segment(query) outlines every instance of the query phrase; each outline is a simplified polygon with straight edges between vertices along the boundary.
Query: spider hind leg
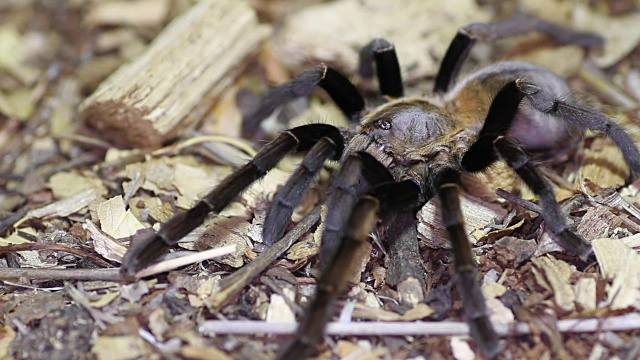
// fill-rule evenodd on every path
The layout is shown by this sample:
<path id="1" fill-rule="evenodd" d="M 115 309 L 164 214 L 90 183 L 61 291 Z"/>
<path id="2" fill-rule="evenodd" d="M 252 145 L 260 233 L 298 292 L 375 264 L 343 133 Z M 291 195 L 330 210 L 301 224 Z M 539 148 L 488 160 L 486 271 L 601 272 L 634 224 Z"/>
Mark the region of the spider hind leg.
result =
<path id="1" fill-rule="evenodd" d="M 621 151 L 629 167 L 631 174 L 634 179 L 640 177 L 640 153 L 635 143 L 622 127 L 605 115 L 599 112 L 562 101 L 540 87 L 530 82 L 522 80 L 516 80 L 516 84 L 518 88 L 538 111 L 560 117 L 566 121 L 584 128 L 602 132 L 614 141 Z"/>

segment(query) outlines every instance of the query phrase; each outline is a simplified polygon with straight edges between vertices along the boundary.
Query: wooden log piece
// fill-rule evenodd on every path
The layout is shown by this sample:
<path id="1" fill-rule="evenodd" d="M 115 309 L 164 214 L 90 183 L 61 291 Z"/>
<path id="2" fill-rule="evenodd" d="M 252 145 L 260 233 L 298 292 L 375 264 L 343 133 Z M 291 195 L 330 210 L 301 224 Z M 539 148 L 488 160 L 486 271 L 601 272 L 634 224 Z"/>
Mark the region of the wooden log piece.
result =
<path id="1" fill-rule="evenodd" d="M 81 119 L 98 130 L 107 139 L 120 146 L 141 148 L 147 150 L 154 149 L 197 123 L 213 105 L 217 97 L 233 80 L 240 71 L 246 57 L 257 50 L 260 42 L 270 35 L 272 29 L 267 25 L 259 24 L 252 8 L 245 1 L 223 0 L 202 0 L 170 23 L 137 58 L 121 67 L 100 84 L 96 91 L 81 104 L 79 109 Z"/>

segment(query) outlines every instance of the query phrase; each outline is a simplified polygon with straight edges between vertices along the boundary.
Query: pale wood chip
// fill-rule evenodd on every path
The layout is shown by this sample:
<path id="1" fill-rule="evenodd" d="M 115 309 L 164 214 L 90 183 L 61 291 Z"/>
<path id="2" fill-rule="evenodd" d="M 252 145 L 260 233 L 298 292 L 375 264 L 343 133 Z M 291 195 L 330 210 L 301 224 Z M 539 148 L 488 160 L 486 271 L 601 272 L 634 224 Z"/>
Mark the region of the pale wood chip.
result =
<path id="1" fill-rule="evenodd" d="M 570 278 L 575 269 L 574 267 L 563 261 L 548 255 L 532 259 L 533 264 L 539 269 L 544 277 L 545 282 L 552 291 L 556 305 L 564 311 L 568 312 L 574 309 L 575 294 L 570 284 Z"/>
<path id="2" fill-rule="evenodd" d="M 621 218 L 611 212 L 608 207 L 600 206 L 594 206 L 596 207 L 589 208 L 586 213 L 582 218 L 580 224 L 578 225 L 576 233 L 588 240 L 590 240 L 601 237 L 606 237 L 612 231 L 620 226 L 623 222 Z"/>
<path id="3" fill-rule="evenodd" d="M 594 277 L 581 277 L 575 282 L 577 283 L 573 286 L 576 297 L 576 304 L 579 311 L 590 311 L 596 309 L 596 288 L 597 282 Z"/>
<path id="4" fill-rule="evenodd" d="M 623 309 L 631 306 L 640 309 L 640 256 L 632 249 L 627 246 L 623 241 L 603 238 L 594 240 L 593 245 L 594 251 L 604 277 L 609 279 L 614 278 L 610 288 L 608 289 L 607 298 L 609 305 L 612 309 Z"/>

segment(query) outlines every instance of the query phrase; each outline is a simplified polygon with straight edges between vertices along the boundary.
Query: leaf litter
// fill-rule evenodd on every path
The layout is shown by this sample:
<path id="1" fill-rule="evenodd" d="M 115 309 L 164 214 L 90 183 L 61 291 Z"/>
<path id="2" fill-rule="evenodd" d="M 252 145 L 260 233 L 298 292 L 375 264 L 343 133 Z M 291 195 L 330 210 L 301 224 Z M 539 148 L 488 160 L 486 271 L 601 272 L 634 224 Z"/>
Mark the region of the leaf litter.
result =
<path id="1" fill-rule="evenodd" d="M 169 20 L 193 3 L 146 0 L 127 4 L 117 1 L 68 3 L 61 9 L 18 2 L 0 6 L 0 16 L 8 19 L 0 29 L 0 136 L 1 219 L 8 219 L 27 203 L 31 209 L 0 235 L 0 247 L 27 246 L 38 249 L 0 252 L 0 358 L 93 358 L 116 359 L 183 357 L 197 359 L 263 357 L 274 352 L 282 339 L 255 334 L 273 333 L 282 321 L 291 321 L 314 289 L 320 230 L 303 219 L 323 199 L 332 167 L 328 166 L 296 217 L 299 243 L 269 252 L 260 241 L 260 216 L 299 158 L 294 157 L 247 190 L 232 206 L 181 242 L 180 248 L 202 250 L 165 257 L 134 284 L 119 284 L 117 275 L 105 282 L 97 271 L 115 269 L 138 230 L 156 229 L 175 212 L 188 208 L 232 170 L 230 165 L 253 154 L 254 148 L 229 137 L 240 133 L 240 110 L 233 101 L 243 85 L 233 86 L 199 130 L 214 129 L 228 138 L 205 133 L 150 154 L 111 148 L 73 121 L 77 105 L 114 69 L 134 56 Z M 509 336 L 503 352 L 513 358 L 554 357 L 624 358 L 638 347 L 640 288 L 637 184 L 624 186 L 628 171 L 612 142 L 587 134 L 576 161 L 552 166 L 564 183 L 556 183 L 565 200 L 582 191 L 590 195 L 570 209 L 568 220 L 593 244 L 596 261 L 584 263 L 545 244 L 554 244 L 533 210 L 497 197 L 493 191 L 464 197 L 466 224 L 484 277 L 482 288 L 495 323 L 527 325 L 526 340 Z M 265 76 L 281 79 L 319 60 L 345 70 L 354 68 L 357 48 L 377 36 L 385 36 L 396 44 L 410 88 L 435 74 L 439 59 L 459 25 L 511 15 L 514 8 L 601 34 L 608 40 L 603 53 L 588 59 L 606 72 L 595 92 L 614 88 L 626 101 L 602 105 L 597 99 L 589 101 L 612 116 L 624 111 L 626 123 L 637 126 L 637 29 L 638 10 L 616 15 L 603 4 L 589 6 L 568 1 L 521 2 L 480 6 L 461 0 L 445 7 L 435 1 L 412 2 L 404 9 L 389 6 L 389 2 L 340 0 L 324 5 L 305 0 L 300 13 L 283 13 L 274 2 L 253 0 L 263 17 L 282 24 L 282 30 L 260 60 L 273 65 Z M 374 244 L 362 255 L 361 272 L 353 275 L 354 287 L 340 301 L 342 323 L 332 323 L 329 333 L 340 324 L 347 330 L 335 344 L 322 346 L 321 357 L 335 355 L 351 358 L 413 358 L 427 353 L 433 357 L 464 359 L 474 357 L 474 345 L 454 328 L 462 307 L 449 285 L 451 257 L 437 220 L 437 205 L 421 211 L 422 250 L 429 281 L 427 296 L 408 303 L 402 301 L 403 292 L 385 283 L 384 249 Z M 581 68 L 582 54 L 572 47 L 542 48 L 507 55 L 556 68 L 580 90 L 592 85 L 592 70 Z M 86 270 L 88 279 L 82 281 L 57 275 L 7 277 L 18 268 L 73 271 Z M 332 120 L 336 109 L 312 98 L 310 108 L 291 121 Z M 535 199 L 505 174 L 490 181 L 525 199 Z M 355 328 L 364 320 L 381 321 L 373 326 L 387 335 L 356 335 Z M 483 64 L 496 59 L 484 44 L 472 54 L 471 63 Z M 400 320 L 404 329 L 422 325 L 421 320 L 441 320 L 408 335 L 392 328 Z M 447 337 L 417 336 L 441 325 L 448 327 Z M 232 333 L 229 328 L 246 320 L 255 321 L 247 331 Z M 213 326 L 224 320 L 223 328 L 213 335 L 198 324 Z M 93 255 L 71 257 L 54 245 Z M 249 71 L 238 84 L 254 83 L 257 72 Z M 67 28 L 57 20 L 61 11 L 67 18 Z M 94 162 L 72 162 L 86 154 Z M 44 20 L 37 26 L 28 26 L 32 17 Z M 557 58 L 570 59 L 559 68 Z"/>

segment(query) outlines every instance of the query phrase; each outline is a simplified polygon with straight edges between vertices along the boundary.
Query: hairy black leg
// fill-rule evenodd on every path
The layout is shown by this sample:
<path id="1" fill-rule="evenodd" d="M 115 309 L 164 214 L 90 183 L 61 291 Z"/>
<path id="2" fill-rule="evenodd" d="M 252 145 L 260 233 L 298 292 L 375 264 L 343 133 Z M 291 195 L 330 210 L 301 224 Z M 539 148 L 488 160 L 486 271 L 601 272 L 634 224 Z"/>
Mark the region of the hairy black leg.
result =
<path id="1" fill-rule="evenodd" d="M 342 136 L 337 128 L 330 125 L 318 124 L 310 124 L 291 129 L 281 134 L 259 151 L 251 161 L 228 176 L 190 210 L 175 215 L 164 224 L 157 233 L 151 233 L 134 242 L 125 255 L 122 263 L 121 272 L 132 279 L 135 273 L 150 263 L 168 250 L 173 245 L 198 226 L 202 224 L 209 213 L 217 213 L 224 209 L 236 196 L 253 182 L 263 176 L 272 168 L 290 151 L 296 149 L 300 151 L 307 150 L 322 138 L 327 137 L 334 139 L 335 143 L 342 144 Z"/>
<path id="2" fill-rule="evenodd" d="M 324 229 L 321 240 L 321 251 L 320 255 L 324 265 L 335 255 L 344 228 L 358 196 L 363 193 L 367 188 L 380 183 L 387 183 L 392 182 L 393 178 L 386 168 L 372 156 L 364 152 L 359 152 L 345 157 L 335 178 L 331 195 L 327 203 L 328 210 L 324 224 Z"/>
<path id="3" fill-rule="evenodd" d="M 462 166 L 468 171 L 473 172 L 482 170 L 497 160 L 497 156 L 494 150 L 493 144 L 497 137 L 506 134 L 512 124 L 521 101 L 524 96 L 519 90 L 514 80 L 505 85 L 496 95 L 493 100 L 485 121 L 476 141 L 464 155 L 461 161 Z"/>
<path id="4" fill-rule="evenodd" d="M 348 218 L 347 226 L 334 256 L 318 280 L 316 295 L 307 308 L 304 316 L 301 320 L 295 338 L 281 349 L 278 359 L 303 359 L 308 357 L 323 336 L 325 327 L 334 312 L 336 298 L 345 291 L 349 280 L 348 275 L 353 268 L 363 245 L 374 226 L 379 203 L 377 199 L 371 196 L 362 196 L 356 203 L 351 214 Z"/>
<path id="5" fill-rule="evenodd" d="M 275 109 L 299 97 L 309 96 L 314 90 L 318 86 L 324 89 L 341 110 L 351 121 L 358 122 L 360 113 L 364 108 L 364 100 L 356 88 L 349 80 L 333 69 L 324 65 L 321 65 L 303 72 L 291 80 L 272 89 L 268 93 L 261 101 L 257 109 L 252 113 L 244 117 L 242 126 L 246 129 L 254 129 L 264 119 L 270 115 Z"/>
<path id="6" fill-rule="evenodd" d="M 398 98 L 404 96 L 404 91 L 401 74 L 400 66 L 394 46 L 386 40 L 382 39 L 375 39 L 361 49 L 359 56 L 359 61 L 358 72 L 364 78 L 371 78 L 373 75 L 373 63 L 375 62 L 376 71 L 379 83 L 380 90 L 382 94 L 394 98 Z"/>
<path id="7" fill-rule="evenodd" d="M 454 254 L 458 290 L 461 295 L 464 309 L 470 329 L 470 333 L 476 344 L 483 353 L 490 357 L 497 355 L 500 349 L 497 335 L 487 315 L 486 304 L 477 279 L 477 271 L 470 244 L 464 226 L 464 221 L 459 198 L 461 190 L 460 173 L 450 168 L 441 171 L 436 177 L 435 184 L 437 194 L 441 202 L 443 224 L 447 230 Z"/>
<path id="8" fill-rule="evenodd" d="M 624 130 L 621 126 L 602 113 L 564 102 L 545 91 L 538 86 L 529 82 L 522 80 L 517 80 L 516 84 L 518 88 L 529 100 L 533 106 L 539 111 L 559 117 L 570 123 L 593 130 L 602 132 L 613 140 L 620 149 L 630 169 L 633 178 L 638 178 L 640 175 L 640 153 L 634 142 Z"/>
<path id="9" fill-rule="evenodd" d="M 335 156 L 337 147 L 333 140 L 329 138 L 323 138 L 308 152 L 300 165 L 281 189 L 277 193 L 272 204 L 268 210 L 264 224 L 263 231 L 263 241 L 270 246 L 280 239 L 284 233 L 293 213 L 294 209 L 300 202 L 313 180 L 321 169 L 325 161 Z"/>
<path id="10" fill-rule="evenodd" d="M 512 167 L 534 193 L 540 197 L 543 212 L 542 213 L 546 224 L 555 235 L 558 242 L 563 248 L 578 256 L 585 261 L 591 253 L 591 245 L 585 240 L 570 230 L 565 221 L 565 217 L 556 201 L 553 189 L 530 161 L 528 157 L 518 145 L 504 137 L 500 137 L 495 142 L 495 146 L 501 157 L 503 157 L 509 166 Z"/>
<path id="11" fill-rule="evenodd" d="M 441 63 L 440 69 L 437 75 L 434 90 L 438 93 L 443 93 L 449 90 L 456 80 L 459 71 L 476 41 L 494 41 L 504 38 L 536 32 L 542 32 L 561 44 L 575 44 L 587 48 L 601 48 L 604 40 L 596 34 L 583 32 L 577 32 L 566 27 L 529 16 L 519 16 L 513 18 L 490 23 L 476 23 L 470 24 L 460 29 L 452 41 Z"/>

